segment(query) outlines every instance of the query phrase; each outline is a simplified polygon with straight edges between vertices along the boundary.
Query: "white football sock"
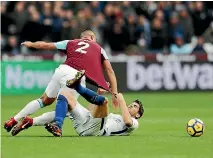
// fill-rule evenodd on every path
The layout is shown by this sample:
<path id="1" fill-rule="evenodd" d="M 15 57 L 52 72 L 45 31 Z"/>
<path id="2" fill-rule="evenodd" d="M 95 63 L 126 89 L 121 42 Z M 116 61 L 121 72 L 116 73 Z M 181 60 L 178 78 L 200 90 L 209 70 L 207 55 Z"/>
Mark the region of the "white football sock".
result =
<path id="1" fill-rule="evenodd" d="M 49 123 L 53 121 L 55 117 L 55 111 L 51 111 L 53 112 L 48 112 L 41 115 L 37 117 L 33 118 L 33 125 L 36 126 L 42 126 L 46 123 Z"/>
<path id="2" fill-rule="evenodd" d="M 34 113 L 39 109 L 43 107 L 43 104 L 41 99 L 36 99 L 38 100 L 34 100 L 30 102 L 16 115 L 14 117 L 15 120 L 18 121 L 22 118 Z"/>

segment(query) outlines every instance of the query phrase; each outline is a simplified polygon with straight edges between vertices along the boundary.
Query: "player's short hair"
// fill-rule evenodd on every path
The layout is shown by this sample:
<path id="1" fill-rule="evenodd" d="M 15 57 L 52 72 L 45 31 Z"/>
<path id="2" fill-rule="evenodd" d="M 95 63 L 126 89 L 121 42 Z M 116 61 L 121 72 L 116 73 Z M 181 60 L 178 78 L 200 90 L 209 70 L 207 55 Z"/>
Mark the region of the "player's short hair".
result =
<path id="1" fill-rule="evenodd" d="M 85 36 L 93 36 L 96 40 L 96 36 L 95 33 L 91 30 L 86 30 L 82 32 L 80 36 L 81 38 Z"/>
<path id="2" fill-rule="evenodd" d="M 138 113 L 140 114 L 140 117 L 136 117 L 136 119 L 137 119 L 141 118 L 144 112 L 144 110 L 142 102 L 138 99 L 133 102 L 137 103 L 139 105 L 139 109 Z"/>

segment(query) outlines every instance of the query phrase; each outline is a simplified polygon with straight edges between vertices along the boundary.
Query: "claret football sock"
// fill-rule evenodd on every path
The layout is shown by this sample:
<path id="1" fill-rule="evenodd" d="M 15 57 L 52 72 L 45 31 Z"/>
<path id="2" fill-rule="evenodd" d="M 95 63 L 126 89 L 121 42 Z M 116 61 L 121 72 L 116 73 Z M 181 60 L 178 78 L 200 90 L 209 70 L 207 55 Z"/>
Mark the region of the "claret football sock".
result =
<path id="1" fill-rule="evenodd" d="M 30 102 L 16 115 L 14 117 L 15 120 L 18 121 L 22 118 L 34 113 L 39 109 L 43 107 L 43 104 L 41 99 L 36 99 L 38 100 L 34 100 Z"/>
<path id="2" fill-rule="evenodd" d="M 56 123 L 60 129 L 61 128 L 62 128 L 64 120 L 64 119 L 66 116 L 68 109 L 68 102 L 65 96 L 64 96 L 60 94 L 59 95 L 57 99 L 57 101 L 55 113 L 55 119 Z"/>
<path id="3" fill-rule="evenodd" d="M 85 87 L 84 87 L 80 84 L 79 84 L 75 86 L 75 90 L 83 97 L 88 101 L 93 104 L 99 105 L 103 105 L 104 101 L 105 101 L 105 97 L 104 97 L 100 95 L 99 95 L 93 91 Z"/>

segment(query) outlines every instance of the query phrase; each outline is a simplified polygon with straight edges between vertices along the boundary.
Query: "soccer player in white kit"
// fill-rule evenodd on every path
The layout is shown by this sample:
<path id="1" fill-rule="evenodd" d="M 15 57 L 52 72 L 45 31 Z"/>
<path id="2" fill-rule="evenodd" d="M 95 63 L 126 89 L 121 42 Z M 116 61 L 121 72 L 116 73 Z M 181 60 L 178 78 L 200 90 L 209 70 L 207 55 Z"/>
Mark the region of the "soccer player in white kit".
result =
<path id="1" fill-rule="evenodd" d="M 138 100 L 133 101 L 130 105 L 126 106 L 126 103 L 122 94 L 120 92 L 117 96 L 119 105 L 121 111 L 121 115 L 115 114 L 112 113 L 108 114 L 108 101 L 106 97 L 101 105 L 89 104 L 88 109 L 85 108 L 77 102 L 75 98 L 71 96 L 68 98 L 70 99 L 69 106 L 70 111 L 67 115 L 73 122 L 73 126 L 80 137 L 81 136 L 101 136 L 124 135 L 128 135 L 138 128 L 139 124 L 137 120 L 143 115 L 144 111 L 142 103 Z M 57 133 L 59 129 L 54 124 L 48 123 L 54 121 L 55 113 L 54 111 L 52 112 L 44 113 L 43 115 L 33 118 L 34 119 L 27 117 L 20 123 L 25 126 L 24 130 L 32 126 L 40 126 L 45 125 L 46 129 L 50 132 L 55 136 L 62 136 Z M 96 98 L 102 96 L 106 91 L 99 88 L 97 94 L 93 92 L 95 96 L 90 96 Z M 24 129 L 18 126 L 11 132 L 15 135 L 17 134 Z M 79 83 L 81 89 L 92 91 L 84 87 L 83 87 Z M 85 96 L 80 93 L 83 97 Z"/>

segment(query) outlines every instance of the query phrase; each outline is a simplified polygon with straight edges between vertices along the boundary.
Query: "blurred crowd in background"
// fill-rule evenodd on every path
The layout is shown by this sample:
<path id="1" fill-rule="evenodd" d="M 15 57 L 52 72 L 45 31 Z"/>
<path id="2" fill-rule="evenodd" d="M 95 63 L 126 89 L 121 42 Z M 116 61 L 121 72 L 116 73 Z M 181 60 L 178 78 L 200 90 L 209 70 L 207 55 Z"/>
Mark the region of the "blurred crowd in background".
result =
<path id="1" fill-rule="evenodd" d="M 131 1 L 117 2 L 112 1 L 108 2 L 100 2 L 96 1 L 86 2 L 67 2 L 57 1 L 53 2 L 35 1 L 28 2 L 24 1 L 18 2 L 1 2 L 1 51 L 10 54 L 23 54 L 35 53 L 35 50 L 20 47 L 20 43 L 24 41 L 49 41 L 53 42 L 70 39 L 79 38 L 80 33 L 87 29 L 91 29 L 96 33 L 99 44 L 113 55 L 121 53 L 131 55 L 149 53 L 166 53 L 179 54 L 202 53 L 212 53 L 213 49 L 213 6 L 212 2 L 180 2 L 176 1 L 172 2 L 133 2 Z"/>

